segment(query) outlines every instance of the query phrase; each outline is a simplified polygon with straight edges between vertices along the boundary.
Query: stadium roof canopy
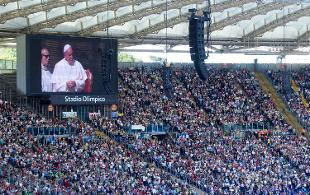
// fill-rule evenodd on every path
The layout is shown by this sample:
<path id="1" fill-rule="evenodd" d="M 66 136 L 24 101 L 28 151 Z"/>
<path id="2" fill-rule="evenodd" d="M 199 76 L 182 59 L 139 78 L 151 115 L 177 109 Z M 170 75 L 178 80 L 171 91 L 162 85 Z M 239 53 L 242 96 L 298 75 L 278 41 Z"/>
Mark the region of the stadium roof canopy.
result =
<path id="1" fill-rule="evenodd" d="M 20 34 L 31 33 L 65 34 L 88 37 L 94 36 L 99 37 L 114 37 L 119 39 L 122 46 L 145 44 L 168 44 L 173 46 L 182 44 L 188 45 L 188 9 L 193 8 L 200 10 L 206 9 L 207 4 L 206 0 L 0 0 L 0 47 L 9 46 L 14 46 L 15 37 Z M 289 0 L 211 0 L 212 21 L 211 34 L 213 48 L 221 48 L 225 50 L 237 50 L 262 46 L 280 47 L 294 49 L 301 47 L 308 47 L 310 43 L 310 2 Z"/>

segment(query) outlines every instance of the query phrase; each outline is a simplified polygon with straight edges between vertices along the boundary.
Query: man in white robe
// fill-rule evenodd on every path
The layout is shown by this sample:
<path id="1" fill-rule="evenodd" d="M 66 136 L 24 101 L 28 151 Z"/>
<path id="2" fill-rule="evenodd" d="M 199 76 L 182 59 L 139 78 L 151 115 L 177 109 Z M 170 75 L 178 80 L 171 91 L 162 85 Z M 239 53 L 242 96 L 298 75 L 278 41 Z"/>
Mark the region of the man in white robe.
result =
<path id="1" fill-rule="evenodd" d="M 71 46 L 72 45 L 66 44 L 64 47 L 64 58 L 57 63 L 56 63 L 53 74 L 52 79 L 53 88 L 53 92 L 82 92 L 84 89 L 85 83 L 86 78 L 87 80 L 87 76 L 83 67 L 80 62 L 79 62 L 73 58 L 73 50 Z"/>
<path id="2" fill-rule="evenodd" d="M 51 80 L 52 78 L 52 74 L 49 69 L 48 67 L 49 65 L 49 52 L 47 48 L 43 48 L 42 50 L 41 48 L 41 91 L 44 92 L 52 92 L 52 84 Z"/>

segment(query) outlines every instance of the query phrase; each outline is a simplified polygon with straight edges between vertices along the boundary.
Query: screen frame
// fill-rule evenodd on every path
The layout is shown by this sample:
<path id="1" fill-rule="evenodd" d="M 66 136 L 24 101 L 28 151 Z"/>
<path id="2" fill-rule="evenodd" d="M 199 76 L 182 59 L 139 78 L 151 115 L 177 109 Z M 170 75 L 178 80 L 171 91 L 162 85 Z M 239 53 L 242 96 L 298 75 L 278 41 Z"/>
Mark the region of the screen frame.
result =
<path id="1" fill-rule="evenodd" d="M 58 99 L 55 104 L 77 105 L 78 104 L 103 104 L 118 103 L 118 63 L 117 59 L 118 55 L 118 43 L 117 39 L 105 38 L 99 38 L 97 37 L 91 38 L 72 36 L 57 35 L 37 34 L 26 34 L 26 72 L 25 70 L 26 77 L 26 95 L 36 97 L 48 97 L 51 99 Z M 112 53 L 111 57 L 110 70 L 110 75 L 111 79 L 106 83 L 113 83 L 110 85 L 111 89 L 110 90 L 98 88 L 90 93 L 82 92 L 41 92 L 41 82 L 42 78 L 41 71 L 41 67 L 34 67 L 32 58 L 36 58 L 41 59 L 41 53 L 33 55 L 35 53 L 30 49 L 34 49 L 35 41 L 41 42 L 46 40 L 58 41 L 64 46 L 66 42 L 76 42 L 77 44 L 80 42 L 90 42 L 89 44 L 93 43 L 106 44 L 109 49 L 106 53 Z M 108 100 L 100 103 L 82 102 L 69 103 L 64 101 L 60 101 L 59 98 L 63 99 L 64 96 L 77 96 L 81 97 L 84 96 L 88 96 L 104 98 Z M 36 52 L 38 46 L 36 44 Z M 104 83 L 99 85 L 105 85 Z M 40 88 L 40 90 L 37 89 Z"/>

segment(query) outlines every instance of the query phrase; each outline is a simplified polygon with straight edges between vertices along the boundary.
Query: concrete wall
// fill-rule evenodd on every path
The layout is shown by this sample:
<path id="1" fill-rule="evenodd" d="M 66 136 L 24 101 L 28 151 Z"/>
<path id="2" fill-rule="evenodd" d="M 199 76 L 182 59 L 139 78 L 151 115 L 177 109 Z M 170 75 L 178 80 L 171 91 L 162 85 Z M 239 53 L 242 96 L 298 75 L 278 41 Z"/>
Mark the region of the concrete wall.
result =
<path id="1" fill-rule="evenodd" d="M 26 74 L 26 36 L 24 35 L 22 35 L 17 37 L 17 44 L 16 48 L 17 60 L 16 68 L 17 74 L 17 90 L 22 94 L 26 94 L 26 85 L 27 81 Z M 40 76 L 39 74 L 38 76 Z"/>

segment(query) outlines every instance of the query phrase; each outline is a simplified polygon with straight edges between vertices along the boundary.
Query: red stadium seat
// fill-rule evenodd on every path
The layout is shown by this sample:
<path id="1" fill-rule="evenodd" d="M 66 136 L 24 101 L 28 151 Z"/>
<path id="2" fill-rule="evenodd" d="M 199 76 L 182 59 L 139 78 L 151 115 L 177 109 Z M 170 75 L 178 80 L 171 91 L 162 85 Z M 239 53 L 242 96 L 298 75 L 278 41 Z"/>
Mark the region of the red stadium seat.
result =
<path id="1" fill-rule="evenodd" d="M 90 93 L 92 90 L 93 75 L 91 71 L 88 69 L 86 70 L 85 70 L 87 77 L 86 81 L 85 82 L 84 92 L 86 93 Z"/>

